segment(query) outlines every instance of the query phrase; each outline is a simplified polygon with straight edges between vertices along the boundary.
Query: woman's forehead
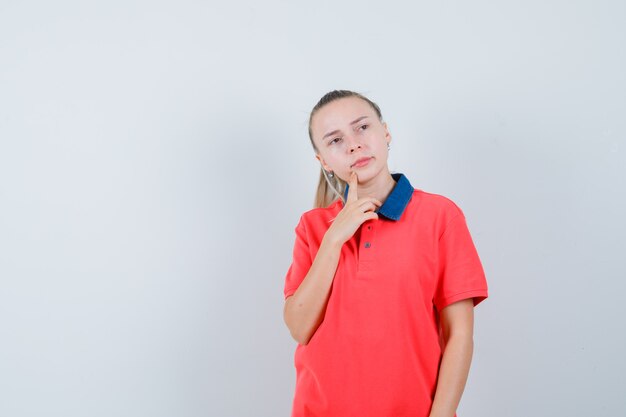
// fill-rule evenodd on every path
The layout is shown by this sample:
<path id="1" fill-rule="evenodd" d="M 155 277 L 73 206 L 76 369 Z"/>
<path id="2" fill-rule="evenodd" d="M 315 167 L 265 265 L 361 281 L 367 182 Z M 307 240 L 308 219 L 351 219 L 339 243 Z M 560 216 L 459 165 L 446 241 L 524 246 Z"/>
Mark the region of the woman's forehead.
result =
<path id="1" fill-rule="evenodd" d="M 375 112 L 368 103 L 361 99 L 356 97 L 349 97 L 336 100 L 322 107 L 313 117 L 313 125 L 322 130 L 327 130 L 342 129 L 358 118 L 365 116 L 369 118 L 375 117 Z"/>

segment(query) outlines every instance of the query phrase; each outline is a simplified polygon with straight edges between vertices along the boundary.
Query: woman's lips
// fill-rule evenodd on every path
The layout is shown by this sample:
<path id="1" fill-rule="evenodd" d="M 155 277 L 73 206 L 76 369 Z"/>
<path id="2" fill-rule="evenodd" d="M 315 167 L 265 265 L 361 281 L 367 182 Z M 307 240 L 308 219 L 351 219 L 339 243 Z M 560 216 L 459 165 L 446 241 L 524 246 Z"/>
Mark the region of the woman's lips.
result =
<path id="1" fill-rule="evenodd" d="M 366 159 L 365 159 L 358 162 L 353 165 L 353 168 L 360 167 L 362 167 L 368 164 L 372 158 L 371 157 Z"/>

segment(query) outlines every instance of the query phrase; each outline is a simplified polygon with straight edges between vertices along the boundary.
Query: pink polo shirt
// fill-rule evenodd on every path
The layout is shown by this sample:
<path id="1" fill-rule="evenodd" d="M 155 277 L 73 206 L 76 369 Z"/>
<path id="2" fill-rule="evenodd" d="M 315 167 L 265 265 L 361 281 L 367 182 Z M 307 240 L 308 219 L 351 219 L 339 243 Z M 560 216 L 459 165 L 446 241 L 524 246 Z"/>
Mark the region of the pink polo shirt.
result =
<path id="1" fill-rule="evenodd" d="M 438 373 L 443 347 L 439 324 L 439 311 L 450 304 L 471 297 L 475 306 L 489 295 L 484 272 L 461 209 L 451 200 L 443 196 L 412 188 L 403 174 L 392 174 L 397 183 L 379 211 L 390 214 L 363 223 L 352 238 L 344 243 L 323 321 L 306 345 L 298 344 L 295 353 L 296 384 L 291 417 L 428 417 L 436 390 Z M 296 234 L 292 263 L 285 277 L 284 294 L 286 298 L 294 293 L 308 272 L 331 221 L 343 207 L 342 200 L 338 199 L 328 207 L 312 209 L 302 215 L 295 229 Z"/>

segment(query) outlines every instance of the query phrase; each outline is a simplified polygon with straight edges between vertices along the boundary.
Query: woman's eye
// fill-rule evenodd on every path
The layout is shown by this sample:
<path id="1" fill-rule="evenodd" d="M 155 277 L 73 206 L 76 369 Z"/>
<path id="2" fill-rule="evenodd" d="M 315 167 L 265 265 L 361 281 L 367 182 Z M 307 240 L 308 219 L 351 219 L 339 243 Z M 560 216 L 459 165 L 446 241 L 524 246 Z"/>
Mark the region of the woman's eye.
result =
<path id="1" fill-rule="evenodd" d="M 342 139 L 340 138 L 336 138 L 332 140 L 331 140 L 329 144 L 333 144 L 335 141 L 336 140 L 338 141 Z"/>
<path id="2" fill-rule="evenodd" d="M 364 125 L 363 125 L 360 127 L 364 130 L 369 126 L 366 124 Z"/>

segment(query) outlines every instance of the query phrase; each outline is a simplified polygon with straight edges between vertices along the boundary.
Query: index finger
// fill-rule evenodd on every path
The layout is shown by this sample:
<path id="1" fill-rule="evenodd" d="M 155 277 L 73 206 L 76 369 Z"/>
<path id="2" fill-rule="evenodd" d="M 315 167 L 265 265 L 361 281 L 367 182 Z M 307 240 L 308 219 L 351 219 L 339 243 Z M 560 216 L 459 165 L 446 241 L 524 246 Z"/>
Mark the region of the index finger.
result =
<path id="1" fill-rule="evenodd" d="M 356 172 L 352 171 L 349 182 L 348 193 L 346 202 L 356 201 L 357 199 L 358 176 Z"/>

